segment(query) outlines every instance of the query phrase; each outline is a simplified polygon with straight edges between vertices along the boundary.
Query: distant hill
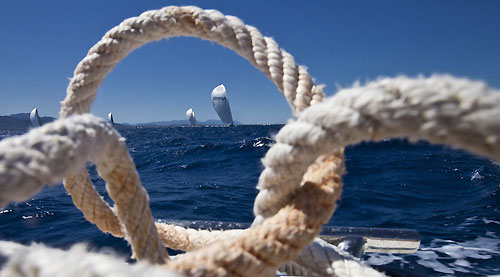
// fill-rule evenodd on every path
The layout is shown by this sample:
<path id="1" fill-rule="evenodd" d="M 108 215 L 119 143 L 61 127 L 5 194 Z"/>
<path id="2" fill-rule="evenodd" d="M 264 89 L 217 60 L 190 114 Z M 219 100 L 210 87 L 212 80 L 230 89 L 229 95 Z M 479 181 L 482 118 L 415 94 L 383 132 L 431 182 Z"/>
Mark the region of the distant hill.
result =
<path id="1" fill-rule="evenodd" d="M 28 129 L 32 126 L 29 117 L 30 113 L 18 113 L 5 116 L 0 116 L 0 130 L 21 130 Z M 164 121 L 141 123 L 136 124 L 122 123 L 115 123 L 115 128 L 123 128 L 129 126 L 155 127 L 172 126 L 187 126 L 188 124 L 187 120 L 173 120 L 169 121 Z M 213 120 L 202 121 L 198 121 L 196 125 L 205 126 L 223 126 L 225 125 L 221 120 Z M 51 122 L 56 119 L 52 117 L 40 117 L 42 125 Z M 244 125 L 242 122 L 234 121 L 235 125 Z"/>
<path id="2" fill-rule="evenodd" d="M 16 114 L 12 114 L 7 116 L 0 116 L 0 129 L 7 130 L 18 130 L 27 129 L 31 127 L 31 122 L 29 118 L 30 113 L 20 113 Z M 55 118 L 51 117 L 40 117 L 40 118 L 42 125 L 55 120 Z"/>

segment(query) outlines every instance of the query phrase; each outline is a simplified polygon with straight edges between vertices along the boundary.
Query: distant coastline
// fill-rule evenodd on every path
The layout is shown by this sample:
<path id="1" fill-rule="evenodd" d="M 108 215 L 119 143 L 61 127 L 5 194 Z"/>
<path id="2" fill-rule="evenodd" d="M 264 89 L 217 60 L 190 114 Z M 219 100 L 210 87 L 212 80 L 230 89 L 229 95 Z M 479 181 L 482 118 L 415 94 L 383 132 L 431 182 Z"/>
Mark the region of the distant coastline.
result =
<path id="1" fill-rule="evenodd" d="M 30 114 L 28 113 L 16 113 L 18 114 L 13 114 L 4 116 L 0 116 L 0 129 L 5 130 L 21 130 L 31 128 Z M 55 118 L 51 117 L 40 117 L 40 122 L 41 120 L 42 125 L 51 122 L 55 120 Z"/>
<path id="2" fill-rule="evenodd" d="M 18 130 L 29 129 L 31 126 L 30 118 L 29 117 L 29 113 L 19 113 L 15 114 L 0 116 L 0 129 L 5 130 Z M 150 122 L 133 124 L 127 123 L 115 123 L 115 128 L 126 127 L 150 127 L 185 126 L 189 126 L 188 120 L 169 120 L 171 121 L 166 121 Z M 223 126 L 225 125 L 222 121 L 218 120 L 209 120 L 205 121 L 198 121 L 196 125 L 203 126 Z M 40 117 L 42 125 L 56 120 L 56 118 L 52 117 Z M 235 125 L 246 125 L 240 122 L 235 121 Z"/>

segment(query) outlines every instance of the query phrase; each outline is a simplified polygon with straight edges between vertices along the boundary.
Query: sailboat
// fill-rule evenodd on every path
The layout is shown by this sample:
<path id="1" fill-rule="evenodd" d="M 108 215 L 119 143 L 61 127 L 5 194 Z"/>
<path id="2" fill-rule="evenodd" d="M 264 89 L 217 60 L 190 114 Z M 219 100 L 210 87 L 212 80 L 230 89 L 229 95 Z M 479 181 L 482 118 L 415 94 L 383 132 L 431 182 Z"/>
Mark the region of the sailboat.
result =
<path id="1" fill-rule="evenodd" d="M 211 94 L 212 103 L 216 112 L 223 123 L 230 126 L 234 126 L 234 124 L 232 116 L 231 111 L 227 97 L 226 90 L 225 86 L 222 84 L 213 89 L 213 90 Z"/>
<path id="2" fill-rule="evenodd" d="M 33 127 L 38 127 L 42 125 L 41 120 L 38 113 L 37 108 L 35 108 L 31 111 L 30 116 L 30 120 Z"/>
<path id="3" fill-rule="evenodd" d="M 192 108 L 189 108 L 186 112 L 186 117 L 188 121 L 191 126 L 196 126 L 196 119 L 194 111 L 193 112 Z"/>
<path id="4" fill-rule="evenodd" d="M 107 116 L 109 122 L 114 126 L 114 121 L 113 116 L 111 112 L 109 112 Z"/>

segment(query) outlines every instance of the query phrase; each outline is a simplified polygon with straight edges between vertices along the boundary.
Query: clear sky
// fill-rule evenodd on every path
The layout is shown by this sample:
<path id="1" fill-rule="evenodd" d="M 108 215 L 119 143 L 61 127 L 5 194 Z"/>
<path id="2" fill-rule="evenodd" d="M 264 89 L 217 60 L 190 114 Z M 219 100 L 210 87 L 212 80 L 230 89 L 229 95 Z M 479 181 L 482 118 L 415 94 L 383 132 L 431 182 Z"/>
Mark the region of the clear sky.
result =
<path id="1" fill-rule="evenodd" d="M 326 84 L 326 94 L 334 95 L 337 83 L 346 88 L 355 81 L 372 80 L 379 76 L 386 76 L 448 73 L 458 76 L 484 80 L 492 86 L 500 89 L 500 0 L 462 0 L 335 1 L 318 0 L 288 1 L 257 0 L 247 1 L 161 1 L 157 0 L 127 1 L 82 0 L 78 1 L 0 0 L 0 110 L 0 116 L 28 111 L 37 106 L 41 116 L 58 116 L 58 112 L 74 69 L 87 52 L 106 32 L 126 18 L 136 16 L 145 11 L 171 5 L 192 5 L 220 10 L 224 14 L 237 16 L 247 24 L 257 27 L 264 35 L 273 37 L 280 45 L 294 56 L 297 63 L 308 66 L 310 74 L 320 83 Z M 291 115 L 288 105 L 275 86 L 266 77 L 237 54 L 214 43 L 192 38 L 174 38 L 146 45 L 125 58 L 106 79 L 100 89 L 92 110 L 93 114 L 103 117 L 109 112 L 113 112 L 116 122 L 140 122 L 185 119 L 185 111 L 192 106 L 199 120 L 216 119 L 210 100 L 210 90 L 222 83 L 226 84 L 234 119 L 246 123 L 284 123 Z"/>

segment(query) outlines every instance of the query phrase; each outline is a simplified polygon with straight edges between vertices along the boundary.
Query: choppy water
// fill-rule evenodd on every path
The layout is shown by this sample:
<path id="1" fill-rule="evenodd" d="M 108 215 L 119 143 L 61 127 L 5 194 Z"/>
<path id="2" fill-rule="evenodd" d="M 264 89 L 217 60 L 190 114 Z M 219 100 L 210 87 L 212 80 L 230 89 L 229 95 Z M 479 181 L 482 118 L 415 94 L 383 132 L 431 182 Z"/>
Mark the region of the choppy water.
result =
<path id="1" fill-rule="evenodd" d="M 418 253 L 408 255 L 368 254 L 364 257 L 370 264 L 405 270 L 413 274 L 425 276 L 479 276 L 500 274 L 500 163 L 459 151 L 423 143 L 410 144 L 403 140 L 392 140 L 376 143 L 365 143 L 346 149 L 346 163 L 347 173 L 344 177 L 344 191 L 340 206 L 330 221 L 329 225 L 417 229 L 423 239 Z M 260 160 L 273 142 L 272 137 L 281 126 L 240 126 L 232 128 L 214 127 L 121 129 L 145 187 L 150 195 L 150 203 L 155 219 L 216 220 L 243 222 L 252 222 L 252 206 L 256 192 L 255 186 L 262 167 Z M 24 243 L 35 241 L 58 247 L 67 247 L 77 242 L 86 242 L 96 249 L 111 249 L 125 255 L 130 252 L 126 242 L 102 233 L 84 219 L 62 187 L 58 185 L 44 190 L 28 201 L 10 204 L 0 212 L 0 239 L 12 240 Z M 91 167 L 93 181 L 99 191 L 108 199 L 102 182 Z M 0 140 L 15 133 L 0 130 Z"/>

